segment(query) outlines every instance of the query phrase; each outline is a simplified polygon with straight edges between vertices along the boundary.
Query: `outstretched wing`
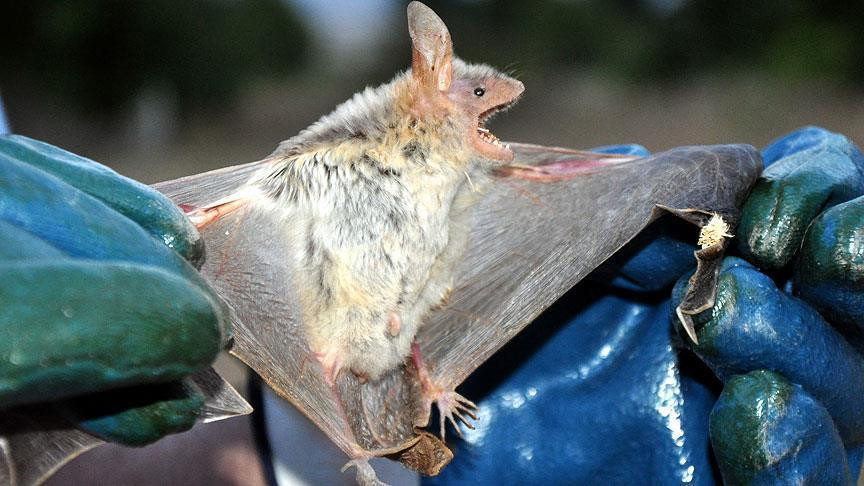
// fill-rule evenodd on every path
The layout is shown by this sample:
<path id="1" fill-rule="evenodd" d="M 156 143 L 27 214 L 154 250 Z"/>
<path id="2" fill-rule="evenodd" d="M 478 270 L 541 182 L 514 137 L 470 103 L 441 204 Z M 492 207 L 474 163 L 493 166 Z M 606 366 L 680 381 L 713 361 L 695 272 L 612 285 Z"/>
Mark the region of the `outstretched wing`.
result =
<path id="1" fill-rule="evenodd" d="M 553 302 L 635 236 L 658 215 L 657 205 L 718 211 L 734 215 L 762 167 L 758 153 L 750 146 L 684 147 L 646 159 L 625 160 L 541 146 L 511 144 L 517 155 L 514 164 L 479 179 L 466 199 L 471 203 L 460 216 L 470 228 L 467 250 L 458 270 L 456 285 L 447 305 L 428 316 L 417 337 L 434 382 L 451 390 Z M 425 425 L 429 414 L 419 401 L 420 388 L 411 362 L 363 385 L 350 373 L 342 373 L 334 387 L 329 386 L 304 340 L 292 279 L 283 251 L 293 243 L 285 221 L 263 211 L 242 208 L 218 219 L 202 231 L 209 257 L 202 271 L 232 308 L 235 320 L 235 343 L 231 351 L 258 372 L 282 397 L 291 401 L 329 435 L 348 455 L 357 458 L 402 452 L 401 459 L 424 472 L 433 473 L 449 460 L 449 451 L 434 437 L 416 432 L 415 425 Z M 202 174 L 155 186 L 178 203 L 199 207 L 230 195 L 261 165 L 252 164 Z"/>
<path id="2" fill-rule="evenodd" d="M 660 214 L 655 206 L 702 209 L 735 214 L 761 171 L 761 159 L 753 147 L 736 145 L 705 147 L 683 147 L 651 157 L 623 163 L 604 164 L 587 159 L 584 153 L 527 145 L 513 145 L 519 165 L 550 167 L 548 171 L 512 171 L 489 179 L 483 190 L 488 194 L 476 205 L 472 217 L 469 249 L 458 272 L 459 279 L 447 307 L 433 316 L 417 338 L 437 384 L 455 387 L 546 308 L 629 241 Z"/>

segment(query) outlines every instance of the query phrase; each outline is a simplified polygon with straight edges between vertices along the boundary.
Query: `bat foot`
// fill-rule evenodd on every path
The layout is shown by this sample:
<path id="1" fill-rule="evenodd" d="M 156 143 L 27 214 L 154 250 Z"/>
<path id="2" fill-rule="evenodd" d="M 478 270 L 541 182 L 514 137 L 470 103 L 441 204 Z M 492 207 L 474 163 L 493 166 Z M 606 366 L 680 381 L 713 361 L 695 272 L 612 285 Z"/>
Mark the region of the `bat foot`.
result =
<path id="1" fill-rule="evenodd" d="M 347 470 L 352 467 L 356 468 L 356 480 L 359 485 L 366 486 L 388 486 L 387 484 L 379 480 L 374 470 L 365 457 L 360 459 L 354 459 L 348 462 L 339 470 L 344 473 Z"/>
<path id="2" fill-rule="evenodd" d="M 437 406 L 439 413 L 440 436 L 442 441 L 445 441 L 446 423 L 449 421 L 459 437 L 463 437 L 457 420 L 470 429 L 474 430 L 473 420 L 477 420 L 476 412 L 478 411 L 477 405 L 454 391 L 439 391 L 434 398 L 431 399 Z"/>
<path id="3" fill-rule="evenodd" d="M 418 377 L 421 384 L 424 402 L 428 408 L 434 403 L 438 409 L 439 413 L 440 435 L 442 442 L 446 439 L 446 423 L 449 421 L 458 435 L 462 436 L 457 420 L 473 430 L 474 425 L 467 417 L 477 421 L 478 406 L 454 391 L 444 389 L 433 382 L 424 361 L 418 345 L 415 341 L 412 345 L 412 357 L 418 372 Z"/>

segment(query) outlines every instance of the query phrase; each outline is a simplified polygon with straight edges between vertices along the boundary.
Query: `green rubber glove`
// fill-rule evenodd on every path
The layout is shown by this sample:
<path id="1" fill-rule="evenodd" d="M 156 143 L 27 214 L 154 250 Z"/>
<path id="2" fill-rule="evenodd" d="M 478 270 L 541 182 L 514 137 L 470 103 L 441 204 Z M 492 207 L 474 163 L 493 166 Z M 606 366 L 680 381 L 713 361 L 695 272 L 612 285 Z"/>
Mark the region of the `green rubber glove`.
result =
<path id="1" fill-rule="evenodd" d="M 845 137 L 814 127 L 808 127 L 792 133 L 775 142 L 764 151 L 765 169 L 744 206 L 738 230 L 737 247 L 744 257 L 766 270 L 778 270 L 790 264 L 800 248 L 807 227 L 825 208 L 864 195 L 864 159 L 858 149 Z"/>
<path id="2" fill-rule="evenodd" d="M 725 385 L 710 417 L 711 445 L 726 484 L 852 484 L 859 474 L 864 441 L 864 265 L 864 156 L 847 138 L 816 127 L 807 127 L 781 138 L 762 152 L 767 167 L 746 203 L 736 233 L 737 248 L 747 260 L 727 256 L 720 270 L 715 307 L 695 317 L 699 344 L 688 343 Z M 683 278 L 676 287 L 677 301 L 688 281 Z"/>
<path id="3" fill-rule="evenodd" d="M 185 376 L 208 367 L 230 337 L 228 310 L 193 266 L 203 261 L 203 245 L 195 228 L 168 199 L 148 187 L 121 176 L 103 166 L 47 144 L 18 136 L 0 136 L 0 409 L 49 402 L 85 430 L 104 439 L 138 446 L 192 426 L 204 399 L 179 382 Z"/>

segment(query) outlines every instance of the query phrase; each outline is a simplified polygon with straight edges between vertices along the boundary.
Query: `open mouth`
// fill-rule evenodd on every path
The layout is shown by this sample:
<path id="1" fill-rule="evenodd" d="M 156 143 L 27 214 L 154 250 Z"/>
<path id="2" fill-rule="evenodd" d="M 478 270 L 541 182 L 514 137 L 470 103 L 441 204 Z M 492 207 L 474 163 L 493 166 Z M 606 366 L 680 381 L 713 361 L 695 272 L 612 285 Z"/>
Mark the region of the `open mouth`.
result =
<path id="1" fill-rule="evenodd" d="M 512 101 L 495 106 L 485 111 L 478 116 L 476 131 L 476 136 L 473 138 L 475 149 L 484 156 L 495 160 L 504 161 L 509 161 L 513 159 L 513 153 L 510 149 L 509 144 L 504 144 L 488 129 L 484 125 L 492 116 L 511 105 Z"/>

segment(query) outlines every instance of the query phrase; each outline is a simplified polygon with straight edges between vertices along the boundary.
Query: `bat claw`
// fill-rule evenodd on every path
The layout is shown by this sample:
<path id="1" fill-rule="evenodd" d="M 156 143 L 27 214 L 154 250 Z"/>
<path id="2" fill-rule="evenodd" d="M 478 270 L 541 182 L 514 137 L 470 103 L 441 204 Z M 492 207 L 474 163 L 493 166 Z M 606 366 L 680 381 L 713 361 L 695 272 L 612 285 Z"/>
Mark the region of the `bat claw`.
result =
<path id="1" fill-rule="evenodd" d="M 475 428 L 473 424 L 458 410 L 453 410 L 453 415 L 461 422 L 470 429 L 474 430 Z M 476 420 L 476 416 L 472 416 L 472 420 Z M 454 424 L 455 427 L 455 421 Z"/>
<path id="2" fill-rule="evenodd" d="M 454 392 L 455 397 L 458 406 L 467 411 L 471 410 L 478 411 L 478 406 L 473 402 Z"/>
<path id="3" fill-rule="evenodd" d="M 446 438 L 446 423 L 449 422 L 459 437 L 462 437 L 462 433 L 458 423 L 460 422 L 473 431 L 476 428 L 470 420 L 478 420 L 475 412 L 479 409 L 474 403 L 466 399 L 454 391 L 440 391 L 434 399 L 434 401 L 439 411 L 439 415 L 440 437 L 443 442 Z M 466 415 L 472 419 L 469 420 Z"/>

